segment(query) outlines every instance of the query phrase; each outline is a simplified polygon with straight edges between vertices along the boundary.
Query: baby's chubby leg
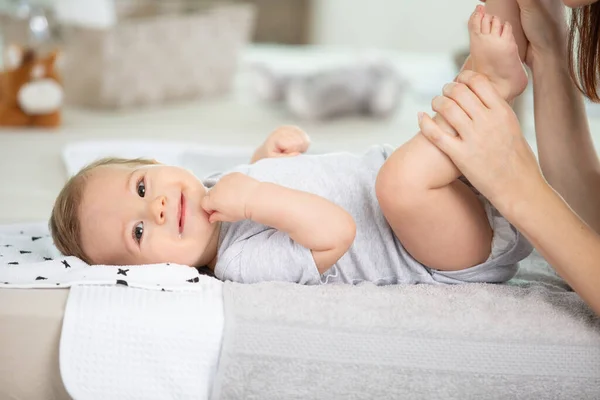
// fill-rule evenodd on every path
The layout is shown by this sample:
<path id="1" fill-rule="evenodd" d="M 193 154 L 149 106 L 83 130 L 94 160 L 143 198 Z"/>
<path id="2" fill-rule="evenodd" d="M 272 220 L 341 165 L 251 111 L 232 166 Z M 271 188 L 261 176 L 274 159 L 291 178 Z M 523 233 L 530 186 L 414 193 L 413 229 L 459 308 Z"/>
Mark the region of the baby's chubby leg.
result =
<path id="1" fill-rule="evenodd" d="M 376 191 L 380 206 L 388 222 L 405 249 L 419 262 L 433 269 L 449 271 L 464 269 L 482 263 L 489 256 L 491 249 L 492 232 L 483 206 L 471 189 L 457 179 L 458 175 L 454 166 L 445 156 L 440 155 L 426 138 L 419 134 L 392 153 L 380 171 L 376 183 Z"/>
<path id="2" fill-rule="evenodd" d="M 438 270 L 458 270 L 467 268 L 484 262 L 490 254 L 492 233 L 483 205 L 473 191 L 457 179 L 461 174 L 452 162 L 423 136 L 419 132 L 415 137 L 395 151 L 386 162 L 380 171 L 376 184 L 377 195 L 383 212 L 395 233 L 409 253 L 422 264 Z M 526 78 L 509 25 L 504 25 L 478 8 L 468 22 L 471 41 L 471 59 L 466 66 L 486 74 L 508 101 L 526 88 Z M 489 6 L 505 18 L 503 12 L 519 12 L 512 0 L 489 0 Z M 441 99 L 434 99 L 435 108 L 444 105 L 436 104 Z M 437 115 L 438 123 L 445 122 Z M 501 5 L 508 6 L 503 11 Z"/>

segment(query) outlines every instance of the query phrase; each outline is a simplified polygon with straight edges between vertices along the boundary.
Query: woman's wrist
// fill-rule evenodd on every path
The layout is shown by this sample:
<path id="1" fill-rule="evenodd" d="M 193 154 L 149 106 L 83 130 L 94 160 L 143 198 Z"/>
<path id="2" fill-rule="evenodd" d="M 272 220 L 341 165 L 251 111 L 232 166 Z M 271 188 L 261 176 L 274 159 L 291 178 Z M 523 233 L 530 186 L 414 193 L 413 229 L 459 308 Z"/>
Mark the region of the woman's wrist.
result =
<path id="1" fill-rule="evenodd" d="M 558 195 L 541 175 L 530 180 L 524 177 L 521 185 L 514 185 L 512 189 L 503 191 L 503 193 L 495 199 L 490 199 L 503 216 L 516 225 L 530 214 L 533 207 L 535 207 L 545 200 Z"/>
<path id="2" fill-rule="evenodd" d="M 559 26 L 547 26 L 544 31 L 543 35 L 539 36 L 537 41 L 530 41 L 528 53 L 529 61 L 529 67 L 533 69 L 546 67 L 547 64 L 564 66 L 568 66 L 568 29 L 566 24 Z"/>
<path id="3" fill-rule="evenodd" d="M 556 73 L 558 69 L 568 71 L 568 61 L 567 46 L 565 42 L 564 46 L 557 45 L 543 49 L 536 49 L 535 47 L 531 49 L 532 53 L 532 59 L 529 66 L 534 73 L 538 73 L 546 71 L 550 73 Z"/>

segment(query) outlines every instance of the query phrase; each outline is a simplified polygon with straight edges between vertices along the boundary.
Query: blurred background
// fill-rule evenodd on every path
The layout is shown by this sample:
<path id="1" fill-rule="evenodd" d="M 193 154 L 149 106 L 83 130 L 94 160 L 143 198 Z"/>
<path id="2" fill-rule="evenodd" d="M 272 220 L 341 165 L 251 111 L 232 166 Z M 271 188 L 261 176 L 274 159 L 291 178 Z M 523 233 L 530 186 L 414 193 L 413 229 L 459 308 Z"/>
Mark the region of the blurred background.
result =
<path id="1" fill-rule="evenodd" d="M 468 51 L 467 20 L 478 0 L 231 0 L 0 0 L 0 46 L 5 70 L 9 70 L 10 49 L 32 50 L 39 60 L 58 50 L 60 54 L 54 65 L 59 76 L 38 76 L 27 79 L 57 79 L 62 89 L 59 108 L 54 112 L 61 118 L 52 126 L 41 125 L 38 119 L 30 119 L 16 127 L 0 127 L 0 200 L 4 209 L 0 216 L 0 222 L 47 219 L 54 199 L 68 175 L 64 163 L 64 147 L 75 143 L 119 140 L 176 142 L 233 147 L 255 147 L 279 124 L 296 124 L 306 130 L 319 151 L 361 151 L 373 143 L 402 144 L 417 132 L 417 111 L 430 111 L 430 101 L 456 75 Z M 531 89 L 514 105 L 527 138 L 535 147 Z M 599 112 L 591 106 L 592 129 Z M 7 94 L 17 100 L 18 92 Z"/>
<path id="2" fill-rule="evenodd" d="M 253 38 L 255 42 L 272 42 L 297 45 L 302 44 L 313 44 L 369 48 L 378 47 L 404 51 L 430 52 L 462 49 L 469 44 L 464 23 L 477 2 L 473 0 L 456 0 L 449 3 L 436 0 L 369 0 L 243 0 L 233 2 L 253 4 L 257 9 L 257 23 Z M 85 24 L 93 27 L 114 25 L 117 19 L 133 14 L 132 9 L 141 12 L 153 7 L 157 12 L 171 13 L 225 3 L 221 0 L 8 0 L 1 0 L 0 9 L 3 13 L 18 13 L 29 5 L 33 7 L 39 6 L 57 14 L 62 23 Z"/>

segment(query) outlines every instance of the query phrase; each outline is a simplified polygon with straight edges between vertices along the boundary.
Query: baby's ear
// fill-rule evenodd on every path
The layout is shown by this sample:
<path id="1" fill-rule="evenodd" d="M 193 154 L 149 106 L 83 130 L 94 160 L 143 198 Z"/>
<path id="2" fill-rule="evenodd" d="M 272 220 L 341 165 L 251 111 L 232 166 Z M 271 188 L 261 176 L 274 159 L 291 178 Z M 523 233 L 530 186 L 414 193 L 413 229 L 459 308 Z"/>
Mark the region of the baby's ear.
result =
<path id="1" fill-rule="evenodd" d="M 22 63 L 24 55 L 23 49 L 20 46 L 12 44 L 14 45 L 9 45 L 5 51 L 5 69 L 10 70 L 16 69 L 20 67 Z"/>

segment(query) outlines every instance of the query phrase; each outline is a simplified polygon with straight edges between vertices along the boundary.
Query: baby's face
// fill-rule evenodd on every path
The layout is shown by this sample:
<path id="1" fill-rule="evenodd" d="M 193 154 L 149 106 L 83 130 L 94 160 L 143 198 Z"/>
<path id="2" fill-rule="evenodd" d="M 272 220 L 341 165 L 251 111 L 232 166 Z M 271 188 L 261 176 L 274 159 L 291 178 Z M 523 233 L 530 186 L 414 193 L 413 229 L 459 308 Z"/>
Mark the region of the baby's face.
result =
<path id="1" fill-rule="evenodd" d="M 167 262 L 196 266 L 213 260 L 206 260 L 205 249 L 219 239 L 217 225 L 208 223 L 208 216 L 201 207 L 202 198 L 206 195 L 206 189 L 194 175 L 183 169 L 164 165 L 134 166 L 109 165 L 96 168 L 90 172 L 84 191 L 80 210 L 81 238 L 83 250 L 95 264 L 128 265 L 147 264 Z"/>

